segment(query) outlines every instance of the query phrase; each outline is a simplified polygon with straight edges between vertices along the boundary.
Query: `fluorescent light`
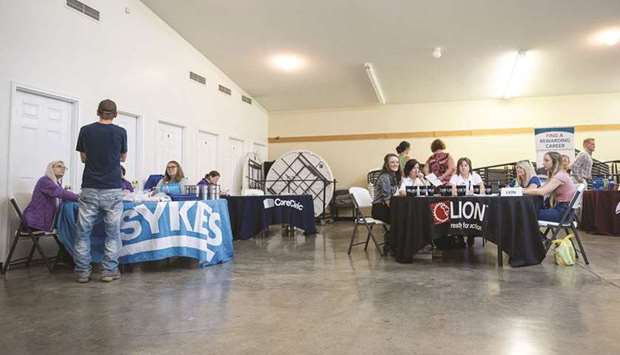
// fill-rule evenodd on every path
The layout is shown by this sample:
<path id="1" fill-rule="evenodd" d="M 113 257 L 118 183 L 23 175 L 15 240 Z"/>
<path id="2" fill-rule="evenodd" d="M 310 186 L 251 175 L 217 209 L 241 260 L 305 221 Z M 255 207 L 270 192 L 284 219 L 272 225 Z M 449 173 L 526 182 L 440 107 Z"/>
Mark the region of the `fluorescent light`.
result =
<path id="1" fill-rule="evenodd" d="M 294 71 L 299 69 L 305 65 L 305 60 L 298 56 L 290 54 L 281 54 L 271 57 L 271 64 L 276 68 L 283 71 L 289 72 Z"/>
<path id="2" fill-rule="evenodd" d="M 598 33 L 593 37 L 593 41 L 597 44 L 601 45 L 614 46 L 620 42 L 620 28 L 613 28 L 602 31 Z"/>
<path id="3" fill-rule="evenodd" d="M 503 98 L 505 99 L 509 99 L 515 96 L 515 92 L 516 82 L 520 80 L 523 77 L 526 58 L 526 51 L 521 50 L 516 53 L 514 59 L 508 80 L 504 91 Z"/>
<path id="4" fill-rule="evenodd" d="M 368 77 L 372 85 L 375 92 L 377 98 L 380 104 L 386 104 L 386 100 L 379 82 L 373 67 L 372 63 L 365 63 L 364 66 L 365 69 Z"/>

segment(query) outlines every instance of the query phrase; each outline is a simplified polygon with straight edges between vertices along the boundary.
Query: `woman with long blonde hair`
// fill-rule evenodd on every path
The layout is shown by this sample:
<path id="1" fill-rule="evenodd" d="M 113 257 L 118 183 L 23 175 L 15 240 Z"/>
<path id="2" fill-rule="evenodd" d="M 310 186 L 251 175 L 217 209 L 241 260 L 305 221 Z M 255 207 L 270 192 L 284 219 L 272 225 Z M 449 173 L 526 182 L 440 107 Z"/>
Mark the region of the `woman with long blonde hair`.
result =
<path id="1" fill-rule="evenodd" d="M 576 187 L 569 175 L 562 165 L 562 158 L 560 154 L 556 152 L 549 152 L 544 155 L 543 165 L 547 172 L 548 176 L 548 180 L 546 184 L 540 187 L 529 187 L 524 190 L 525 194 L 541 196 L 549 196 L 545 203 L 545 206 L 539 211 L 538 218 L 540 220 L 555 222 L 559 222 L 562 216 L 568 207 L 571 200 L 576 191 Z"/>
<path id="2" fill-rule="evenodd" d="M 533 187 L 539 187 L 543 184 L 538 176 L 537 176 L 533 166 L 529 160 L 523 160 L 516 163 L 515 170 L 515 179 L 513 183 L 513 187 L 520 187 L 524 188 Z"/>

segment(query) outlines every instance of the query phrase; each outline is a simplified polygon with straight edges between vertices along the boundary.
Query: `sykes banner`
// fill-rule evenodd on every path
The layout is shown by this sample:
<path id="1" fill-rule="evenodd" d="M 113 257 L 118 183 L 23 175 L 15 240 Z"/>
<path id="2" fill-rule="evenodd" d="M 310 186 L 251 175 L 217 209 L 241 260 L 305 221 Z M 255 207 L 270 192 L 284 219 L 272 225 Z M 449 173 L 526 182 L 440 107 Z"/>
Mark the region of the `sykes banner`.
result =
<path id="1" fill-rule="evenodd" d="M 566 155 L 570 158 L 571 164 L 575 157 L 574 131 L 575 131 L 574 127 L 558 127 L 554 128 L 539 128 L 535 129 L 536 158 L 537 168 L 542 168 L 544 154 L 548 152 L 553 151 Z"/>
<path id="2" fill-rule="evenodd" d="M 434 225 L 444 228 L 448 228 L 448 233 L 458 235 L 481 235 L 484 227 L 489 206 L 486 204 L 478 201 L 447 200 L 429 204 Z"/>
<path id="3" fill-rule="evenodd" d="M 123 245 L 120 254 L 120 262 L 125 263 L 132 263 L 151 260 L 158 260 L 175 256 L 188 256 L 199 260 L 202 266 L 225 262 L 231 259 L 233 255 L 232 236 L 226 200 L 212 200 L 208 201 L 160 202 L 147 202 L 124 209 L 121 224 L 121 237 Z"/>

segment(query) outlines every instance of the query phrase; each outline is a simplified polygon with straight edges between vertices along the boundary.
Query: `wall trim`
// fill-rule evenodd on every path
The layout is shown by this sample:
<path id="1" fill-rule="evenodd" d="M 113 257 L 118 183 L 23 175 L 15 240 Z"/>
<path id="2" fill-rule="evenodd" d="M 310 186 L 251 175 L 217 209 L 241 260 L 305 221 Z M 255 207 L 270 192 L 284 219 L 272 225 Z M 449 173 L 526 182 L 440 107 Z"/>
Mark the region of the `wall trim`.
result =
<path id="1" fill-rule="evenodd" d="M 283 137 L 279 136 L 273 137 L 269 137 L 268 141 L 275 144 L 280 143 L 315 142 L 340 141 L 371 140 L 401 139 L 420 138 L 452 137 L 475 136 L 504 135 L 529 134 L 533 133 L 534 127 L 522 127 L 520 128 L 507 128 L 487 129 L 465 130 L 429 131 L 405 132 L 362 133 L 354 134 L 330 135 L 298 136 Z M 603 124 L 599 125 L 574 125 L 576 132 L 603 131 L 615 131 L 620 130 L 620 124 Z"/>

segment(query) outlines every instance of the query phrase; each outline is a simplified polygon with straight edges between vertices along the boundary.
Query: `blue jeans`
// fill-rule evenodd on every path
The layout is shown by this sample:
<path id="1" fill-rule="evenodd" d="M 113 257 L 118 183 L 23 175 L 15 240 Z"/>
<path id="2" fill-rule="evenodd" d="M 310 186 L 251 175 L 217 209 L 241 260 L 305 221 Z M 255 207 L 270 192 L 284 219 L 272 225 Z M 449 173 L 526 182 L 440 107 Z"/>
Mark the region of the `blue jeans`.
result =
<path id="1" fill-rule="evenodd" d="M 75 242 L 75 272 L 84 275 L 90 275 L 91 271 L 91 241 L 90 239 L 93 228 L 99 216 L 102 215 L 106 234 L 105 243 L 105 254 L 103 260 L 103 265 L 104 273 L 114 273 L 118 272 L 118 257 L 122 244 L 120 236 L 120 226 L 123 209 L 123 204 L 122 200 L 123 196 L 121 189 L 100 189 L 84 188 L 80 194 L 79 207 L 79 213 L 77 227 L 77 239 Z"/>
<path id="2" fill-rule="evenodd" d="M 551 207 L 540 209 L 538 215 L 538 219 L 540 220 L 552 222 L 559 222 L 562 217 L 567 209 L 569 204 L 565 202 L 561 203 L 557 203 L 555 207 L 551 208 Z"/>

